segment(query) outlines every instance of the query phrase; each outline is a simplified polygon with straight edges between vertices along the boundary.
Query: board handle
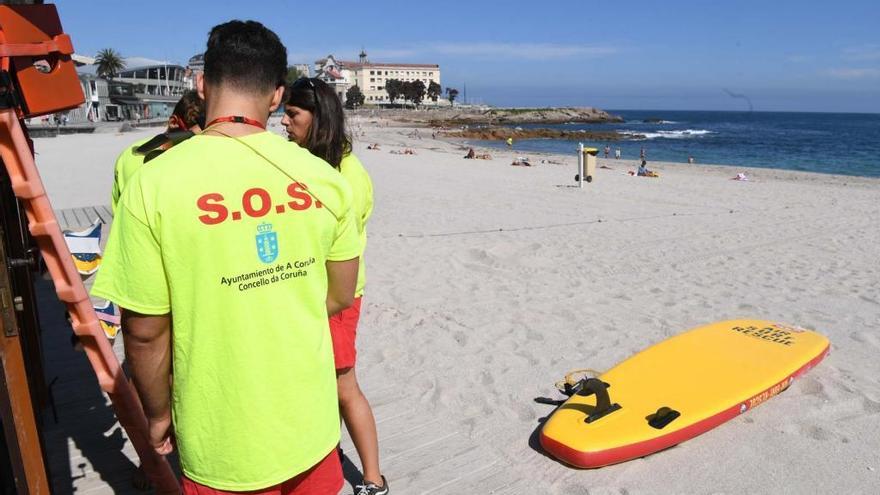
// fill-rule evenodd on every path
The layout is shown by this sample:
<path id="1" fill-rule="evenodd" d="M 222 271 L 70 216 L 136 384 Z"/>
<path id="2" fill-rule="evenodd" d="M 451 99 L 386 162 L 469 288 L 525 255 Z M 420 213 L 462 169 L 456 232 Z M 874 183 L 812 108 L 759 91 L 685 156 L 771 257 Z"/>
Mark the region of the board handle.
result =
<path id="1" fill-rule="evenodd" d="M 611 402 L 608 389 L 611 385 L 596 378 L 583 378 L 575 387 L 577 395 L 587 397 L 585 396 L 596 395 L 596 405 L 593 411 L 586 417 L 585 422 L 590 423 L 594 422 L 615 411 L 622 409 L 619 404 Z"/>

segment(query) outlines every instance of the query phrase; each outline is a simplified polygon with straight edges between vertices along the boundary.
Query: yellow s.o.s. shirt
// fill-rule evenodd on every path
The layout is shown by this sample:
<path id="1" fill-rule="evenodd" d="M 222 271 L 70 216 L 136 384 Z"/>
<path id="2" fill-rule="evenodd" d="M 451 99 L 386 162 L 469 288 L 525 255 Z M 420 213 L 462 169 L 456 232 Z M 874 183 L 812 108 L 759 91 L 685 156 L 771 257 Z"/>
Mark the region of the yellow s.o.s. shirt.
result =
<path id="1" fill-rule="evenodd" d="M 114 214 L 123 189 L 134 173 L 142 167 L 144 163 L 145 155 L 135 153 L 135 150 L 152 138 L 145 138 L 135 142 L 120 153 L 115 163 L 114 170 L 114 181 L 111 192 L 111 208 Z"/>
<path id="2" fill-rule="evenodd" d="M 341 175 L 323 161 L 277 135 L 265 132 L 234 139 L 200 134 L 172 148 L 135 173 L 122 192 L 100 271 L 91 294 L 113 301 L 125 309 L 145 314 L 171 314 L 173 323 L 173 420 L 183 473 L 196 482 L 224 491 L 251 491 L 275 485 L 309 469 L 334 449 L 339 440 L 338 400 L 326 305 L 328 284 L 325 262 L 355 259 L 361 250 L 350 187 Z"/>
<path id="3" fill-rule="evenodd" d="M 363 295 L 366 282 L 364 251 L 367 243 L 366 224 L 372 213 L 373 207 L 373 186 L 369 175 L 360 161 L 354 154 L 350 153 L 343 158 L 340 164 L 340 171 L 351 187 L 354 199 L 353 204 L 354 214 L 359 236 L 360 247 L 358 277 L 355 294 L 358 298 Z"/>

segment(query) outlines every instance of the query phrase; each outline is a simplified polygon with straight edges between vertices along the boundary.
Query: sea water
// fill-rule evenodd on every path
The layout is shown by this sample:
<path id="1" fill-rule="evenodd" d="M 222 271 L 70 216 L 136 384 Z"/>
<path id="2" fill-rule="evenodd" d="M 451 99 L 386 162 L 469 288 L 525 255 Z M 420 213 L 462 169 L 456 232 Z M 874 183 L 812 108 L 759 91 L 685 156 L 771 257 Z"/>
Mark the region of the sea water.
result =
<path id="1" fill-rule="evenodd" d="M 880 114 L 803 113 L 783 112 L 662 111 L 608 110 L 626 119 L 623 123 L 603 124 L 589 124 L 573 123 L 557 125 L 532 124 L 518 126 L 524 128 L 549 128 L 573 131 L 614 131 L 629 140 L 603 141 L 582 140 L 585 146 L 598 148 L 603 158 L 605 145 L 610 147 L 609 157 L 614 158 L 614 149 L 619 148 L 623 159 L 638 159 L 643 147 L 648 161 L 661 161 L 686 163 L 691 156 L 697 164 L 701 163 L 784 169 L 858 176 L 880 177 Z M 575 153 L 578 140 L 524 139 L 515 142 L 514 149 L 524 154 L 531 152 Z M 473 141 L 480 145 L 505 148 L 504 142 Z"/>

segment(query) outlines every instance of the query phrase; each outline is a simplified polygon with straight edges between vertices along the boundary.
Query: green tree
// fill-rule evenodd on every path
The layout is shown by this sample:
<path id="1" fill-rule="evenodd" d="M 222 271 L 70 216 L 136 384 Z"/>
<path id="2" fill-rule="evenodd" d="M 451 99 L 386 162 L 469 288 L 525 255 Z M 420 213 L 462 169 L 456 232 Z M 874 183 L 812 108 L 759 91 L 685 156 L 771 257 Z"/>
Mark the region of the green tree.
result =
<path id="1" fill-rule="evenodd" d="M 125 63 L 120 53 L 111 48 L 107 48 L 99 51 L 95 59 L 95 64 L 98 66 L 96 72 L 99 77 L 103 77 L 109 79 L 113 79 L 119 72 L 125 68 Z"/>
<path id="2" fill-rule="evenodd" d="M 404 91 L 406 98 L 410 101 L 417 107 L 423 100 L 425 96 L 426 90 L 425 84 L 420 80 L 416 80 L 406 84 Z"/>
<path id="3" fill-rule="evenodd" d="M 288 66 L 286 80 L 289 85 L 304 75 L 301 71 L 294 66 Z"/>
<path id="4" fill-rule="evenodd" d="M 356 84 L 347 90 L 346 95 L 346 107 L 352 109 L 363 105 L 365 100 L 365 96 Z"/>
<path id="5" fill-rule="evenodd" d="M 457 89 L 448 87 L 447 86 L 446 91 L 447 98 L 449 101 L 451 106 L 454 106 L 454 101 L 460 92 Z"/>
<path id="6" fill-rule="evenodd" d="M 432 80 L 431 80 L 427 88 L 427 96 L 432 102 L 437 102 L 438 98 L 442 93 L 442 88 L 439 84 Z"/>
<path id="7" fill-rule="evenodd" d="M 403 81 L 395 79 L 388 79 L 385 84 L 385 89 L 389 97 L 389 101 L 392 105 L 402 94 L 402 89 Z"/>

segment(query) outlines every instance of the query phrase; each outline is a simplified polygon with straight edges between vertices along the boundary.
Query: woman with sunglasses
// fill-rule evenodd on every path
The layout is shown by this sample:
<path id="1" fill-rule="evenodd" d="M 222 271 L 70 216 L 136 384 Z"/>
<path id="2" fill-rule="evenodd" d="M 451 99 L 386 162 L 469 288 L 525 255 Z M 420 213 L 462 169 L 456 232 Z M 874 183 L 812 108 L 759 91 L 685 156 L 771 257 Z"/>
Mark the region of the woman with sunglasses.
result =
<path id="1" fill-rule="evenodd" d="M 340 412 L 361 460 L 363 471 L 363 484 L 355 486 L 357 495 L 385 495 L 389 493 L 387 483 L 379 468 L 377 431 L 374 418 L 370 405 L 359 387 L 354 369 L 356 355 L 355 340 L 365 282 L 363 253 L 366 243 L 366 223 L 372 212 L 373 200 L 372 182 L 360 161 L 352 152 L 351 139 L 346 131 L 344 114 L 341 102 L 333 90 L 324 82 L 316 78 L 300 78 L 289 87 L 282 122 L 290 139 L 339 170 L 349 183 L 353 191 L 355 214 L 361 241 L 361 252 L 355 300 L 351 307 L 330 318 L 330 326 L 337 377 Z"/>

